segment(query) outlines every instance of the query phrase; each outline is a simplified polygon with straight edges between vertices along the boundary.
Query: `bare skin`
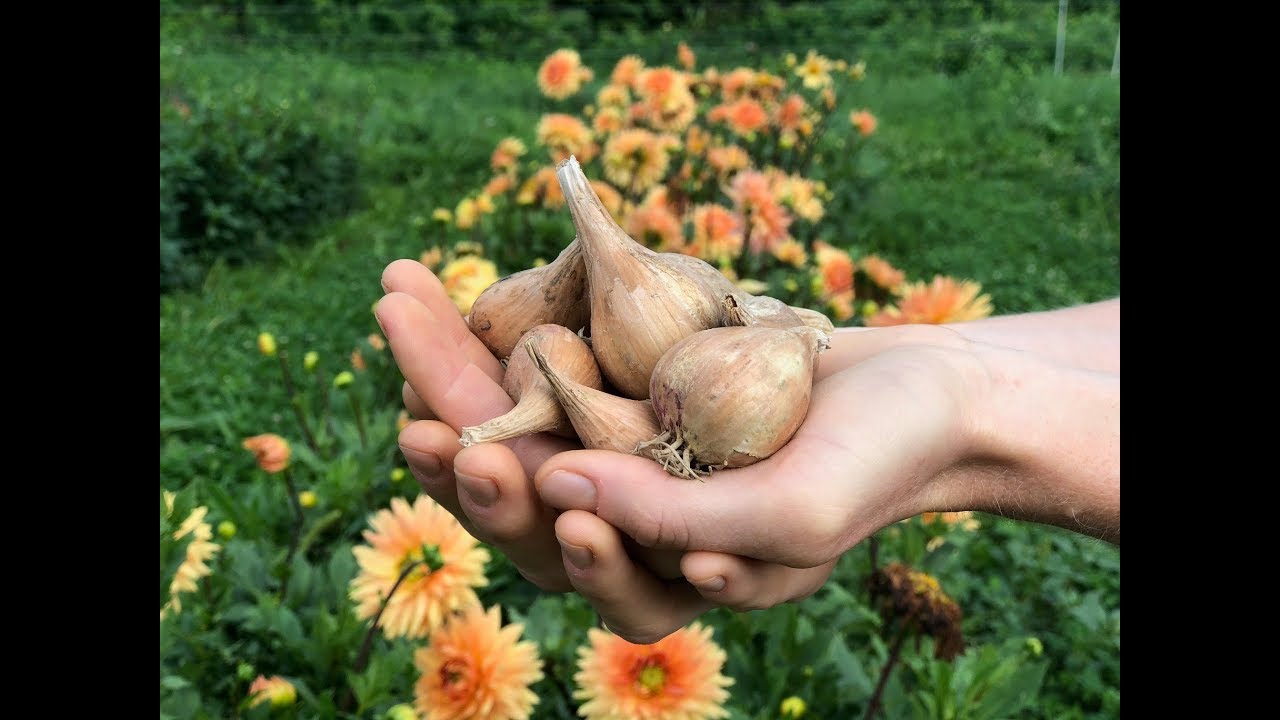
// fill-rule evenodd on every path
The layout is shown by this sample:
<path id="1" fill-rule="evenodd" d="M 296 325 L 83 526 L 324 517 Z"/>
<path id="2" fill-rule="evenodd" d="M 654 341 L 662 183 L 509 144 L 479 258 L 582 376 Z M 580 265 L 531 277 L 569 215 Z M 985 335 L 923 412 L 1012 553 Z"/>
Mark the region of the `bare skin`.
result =
<path id="1" fill-rule="evenodd" d="M 809 415 L 791 442 L 773 457 L 750 467 L 716 473 L 709 482 L 695 483 L 669 476 L 647 458 L 584 449 L 544 435 L 461 449 L 457 431 L 503 413 L 513 405 L 500 387 L 502 367 L 469 331 L 433 274 L 414 261 L 397 261 L 386 268 L 377 316 L 406 381 L 403 401 L 417 419 L 400 435 L 401 450 L 425 491 L 453 513 L 472 533 L 507 555 L 528 580 L 549 591 L 577 590 L 592 603 L 611 630 L 634 642 L 655 642 L 716 605 L 740 610 L 768 607 L 806 597 L 822 586 L 841 554 L 880 528 L 925 511 L 973 509 L 1057 525 L 1119 544 L 1119 300 L 1046 313 L 1003 317 L 956 325 L 840 330 L 821 357 Z M 626 551 L 623 537 L 677 560 L 686 580 L 662 581 Z"/>

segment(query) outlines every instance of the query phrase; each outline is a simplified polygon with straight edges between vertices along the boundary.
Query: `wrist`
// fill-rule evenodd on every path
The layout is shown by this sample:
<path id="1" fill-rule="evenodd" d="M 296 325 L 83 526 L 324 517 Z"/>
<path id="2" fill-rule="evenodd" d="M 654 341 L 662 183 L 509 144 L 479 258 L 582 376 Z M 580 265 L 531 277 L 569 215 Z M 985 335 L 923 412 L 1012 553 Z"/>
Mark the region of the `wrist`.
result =
<path id="1" fill-rule="evenodd" d="M 1119 375 L 1060 365 L 1033 353 L 976 343 L 971 347 L 986 369 L 987 381 L 977 393 L 965 420 L 966 447 L 957 482 L 943 483 L 948 504 L 1020 519 L 1055 525 L 1119 544 L 1119 468 L 1120 418 Z"/>

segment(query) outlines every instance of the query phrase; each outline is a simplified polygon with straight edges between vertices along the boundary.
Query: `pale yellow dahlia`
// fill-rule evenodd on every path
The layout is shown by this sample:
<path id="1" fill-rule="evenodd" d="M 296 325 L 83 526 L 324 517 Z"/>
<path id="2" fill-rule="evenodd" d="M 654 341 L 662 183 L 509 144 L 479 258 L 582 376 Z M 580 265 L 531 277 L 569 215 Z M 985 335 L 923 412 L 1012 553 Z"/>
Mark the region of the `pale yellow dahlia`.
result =
<path id="1" fill-rule="evenodd" d="M 207 563 L 220 550 L 220 546 L 211 542 L 212 528 L 205 520 L 208 510 L 204 505 L 193 509 L 172 536 L 176 540 L 180 540 L 188 535 L 192 536 L 187 545 L 184 559 L 177 569 L 169 587 L 169 600 L 160 610 L 161 621 L 170 614 L 181 613 L 181 594 L 196 592 L 198 579 L 211 575 L 211 570 Z M 174 493 L 165 491 L 163 496 L 168 514 L 173 512 Z"/>
<path id="2" fill-rule="evenodd" d="M 403 498 L 393 498 L 390 510 L 381 510 L 369 518 L 370 529 L 363 531 L 368 545 L 352 548 L 361 571 L 351 582 L 350 595 L 356 606 L 356 614 L 361 620 L 373 617 L 409 563 L 415 563 L 388 602 L 379 622 L 386 637 L 424 637 L 441 625 L 448 613 L 476 606 L 480 603 L 474 589 L 488 584 L 483 571 L 490 555 L 450 514 L 426 495 L 419 495 L 411 507 Z"/>
<path id="3" fill-rule="evenodd" d="M 589 646 L 580 648 L 574 698 L 586 701 L 579 708 L 579 715 L 590 720 L 707 720 L 730 717 L 723 706 L 729 695 L 727 689 L 734 681 L 720 673 L 726 658 L 725 652 L 713 641 L 711 628 L 694 623 L 651 645 L 636 645 L 598 628 L 589 630 Z"/>
<path id="4" fill-rule="evenodd" d="M 670 160 L 669 149 L 672 143 L 647 130 L 633 129 L 621 131 L 609 139 L 604 148 L 602 162 L 605 177 L 614 185 L 630 193 L 636 193 L 646 190 L 661 181 L 668 171 Z"/>
<path id="5" fill-rule="evenodd" d="M 524 628 L 520 623 L 501 627 L 500 608 L 496 606 L 486 612 L 477 605 L 450 617 L 445 624 L 432 632 L 427 646 L 416 651 L 414 661 L 420 675 L 415 687 L 415 705 L 424 720 L 523 720 L 529 717 L 539 698 L 529 687 L 543 677 L 535 643 L 518 640 Z"/>
<path id="6" fill-rule="evenodd" d="M 577 117 L 561 113 L 545 114 L 539 121 L 536 132 L 538 142 L 548 149 L 554 161 L 560 162 L 572 155 L 576 157 L 580 163 L 588 163 L 598 153 L 598 148 L 593 141 L 592 131 Z"/>

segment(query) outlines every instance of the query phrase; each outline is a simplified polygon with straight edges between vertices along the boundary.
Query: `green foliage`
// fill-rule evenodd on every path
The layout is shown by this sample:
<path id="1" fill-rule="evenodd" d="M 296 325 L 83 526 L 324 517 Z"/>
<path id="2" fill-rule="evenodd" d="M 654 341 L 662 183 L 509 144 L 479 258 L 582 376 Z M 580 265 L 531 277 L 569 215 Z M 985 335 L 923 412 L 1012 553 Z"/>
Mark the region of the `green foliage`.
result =
<path id="1" fill-rule="evenodd" d="M 197 76 L 161 88 L 160 137 L 160 291 L 195 285 L 211 263 L 221 260 L 234 265 L 263 257 L 273 244 L 304 239 L 318 222 L 345 214 L 358 201 L 356 156 L 340 131 L 325 121 L 305 91 L 279 96 L 263 93 L 252 80 L 236 83 L 230 88 L 216 86 Z"/>
<path id="2" fill-rule="evenodd" d="M 296 0 L 218 4 L 202 0 L 167 0 L 161 4 L 161 32 L 164 37 L 180 36 L 203 47 L 233 48 L 244 43 L 341 53 L 354 57 L 405 57 L 454 50 L 531 63 L 560 47 L 577 47 L 588 63 L 632 51 L 651 61 L 683 40 L 699 49 L 706 64 L 757 63 L 764 57 L 811 48 L 832 56 L 846 56 L 852 51 L 869 61 L 874 71 L 895 76 L 925 72 L 955 74 L 1000 65 L 1046 69 L 1054 65 L 1058 4 L 1023 0 L 858 0 L 742 0 L 565 2 L 554 0 L 474 0 L 467 2 L 396 0 L 373 3 L 350 0 Z M 1119 0 L 1072 1 L 1068 11 L 1066 69 L 1091 72 L 1110 69 L 1119 27 Z"/>
<path id="3" fill-rule="evenodd" d="M 869 60 L 868 78 L 834 115 L 868 105 L 881 121 L 876 136 L 855 156 L 832 140 L 810 172 L 835 192 L 827 206 L 833 241 L 856 254 L 876 252 L 917 278 L 939 273 L 979 280 L 1000 314 L 1100 299 L 1119 293 L 1119 89 L 1115 80 L 1089 72 L 1109 67 L 1118 22 L 1116 4 L 1073 2 L 1064 77 L 1050 77 L 1056 3 L 974 2 L 957 3 L 774 3 L 753 14 L 727 3 L 527 4 L 514 15 L 508 3 L 314 3 L 324 15 L 245 13 L 270 50 L 207 52 L 238 33 L 236 13 L 174 13 L 186 3 L 161 3 L 161 263 L 190 287 L 161 296 L 161 487 L 177 491 L 172 515 L 161 509 L 161 605 L 189 540 L 171 537 L 193 507 L 205 506 L 220 549 L 179 614 L 160 624 L 161 717 L 381 718 L 394 704 L 413 701 L 415 643 L 374 636 L 366 668 L 353 669 L 369 623 L 356 620 L 347 593 L 368 515 L 418 491 L 414 478 L 390 479 L 403 462 L 395 441 L 401 379 L 387 351 L 377 352 L 365 338 L 378 331 L 369 308 L 383 293 L 376 280 L 387 263 L 454 239 L 429 218 L 488 180 L 488 154 L 503 135 L 524 135 L 552 105 L 539 96 L 533 77 L 544 50 L 576 44 L 600 77 L 619 46 L 670 63 L 677 40 L 688 39 L 702 62 L 755 64 L 771 27 L 777 52 L 816 49 Z M 929 640 L 907 642 L 885 688 L 883 718 L 1106 718 L 1119 709 L 1119 551 L 1066 531 L 982 516 L 976 532 L 913 521 L 880 532 L 879 561 L 904 561 L 935 576 L 963 609 L 967 652 L 953 663 L 933 659 Z M 703 616 L 726 653 L 732 718 L 776 718 L 783 698 L 801 696 L 813 718 L 861 717 L 888 659 L 890 638 L 865 593 L 869 562 L 865 544 L 846 554 L 823 589 L 801 603 L 738 615 L 721 609 Z M 495 552 L 481 601 L 504 607 L 504 622 L 522 622 L 545 663 L 535 718 L 572 717 L 576 653 L 598 619 L 578 596 L 541 593 Z M 261 432 L 279 432 L 293 445 L 292 483 L 320 497 L 298 526 L 285 479 L 258 469 L 240 441 Z M 548 212 L 495 252 L 505 273 L 557 252 L 569 238 L 567 218 Z M 388 40 L 423 34 L 422 48 L 457 48 L 465 31 L 474 51 L 525 55 L 514 65 L 449 51 L 419 61 L 404 52 L 378 62 L 357 62 L 355 52 L 389 52 Z M 298 688 L 298 705 L 275 713 L 245 704 L 248 686 L 259 674 L 284 676 Z M 191 196 L 226 208 L 212 236 L 177 230 Z M 682 28 L 722 26 L 736 16 L 762 33 L 754 50 L 729 31 L 702 46 Z M 347 170 L 304 189 L 295 170 L 325 157 Z M 284 49 L 345 33 L 352 38 L 343 55 Z M 344 392 L 332 386 L 358 347 L 367 367 Z M 281 357 L 265 358 L 254 343 L 261 330 L 276 334 Z M 502 43 L 496 29 L 521 27 L 529 43 Z M 243 163 L 255 141 L 270 137 L 257 165 Z M 598 45 L 579 44 L 583 15 Z M 238 527 L 230 540 L 215 534 L 224 519 Z M 301 358 L 314 349 L 321 359 L 310 373 Z M 365 200 L 349 213 L 354 182 Z M 256 10 L 297 6 L 244 3 Z M 191 108 L 184 121 L 174 98 Z"/>

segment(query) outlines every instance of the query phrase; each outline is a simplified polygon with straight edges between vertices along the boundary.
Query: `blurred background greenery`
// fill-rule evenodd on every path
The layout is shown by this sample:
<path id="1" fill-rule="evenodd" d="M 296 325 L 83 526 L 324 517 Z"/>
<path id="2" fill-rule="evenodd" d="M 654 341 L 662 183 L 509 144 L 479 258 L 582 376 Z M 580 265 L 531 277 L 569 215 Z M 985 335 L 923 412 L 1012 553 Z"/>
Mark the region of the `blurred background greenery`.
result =
<path id="1" fill-rule="evenodd" d="M 559 47 L 575 48 L 600 77 L 625 53 L 655 64 L 673 63 L 677 42 L 688 42 L 702 67 L 757 66 L 791 51 L 866 61 L 867 75 L 835 115 L 866 106 L 880 119 L 874 140 L 854 159 L 829 146 L 809 175 L 834 191 L 827 208 L 833 245 L 881 254 L 914 278 L 943 274 L 980 281 L 999 313 L 1043 309 L 1119 295 L 1119 2 L 1070 0 L 1061 73 L 1054 73 L 1060 5 L 1055 0 L 592 2 L 470 0 L 466 2 L 301 0 L 215 3 L 163 0 L 160 4 L 160 193 L 161 485 L 189 493 L 242 526 L 257 526 L 265 543 L 288 544 L 290 517 L 281 487 L 265 486 L 240 447 L 241 438 L 268 430 L 297 438 L 293 398 L 254 349 L 259 331 L 273 332 L 287 353 L 319 352 L 319 376 L 348 368 L 351 351 L 376 330 L 370 312 L 385 264 L 444 242 L 431 210 L 453 205 L 489 177 L 489 152 L 504 135 L 530 138 L 538 117 L 557 106 L 540 94 L 533 75 L 544 57 Z M 964 609 L 966 634 L 975 645 L 1036 636 L 1050 664 L 1036 703 L 1018 716 L 1054 718 L 1116 717 L 1119 705 L 1119 550 L 1057 530 L 985 518 L 983 531 L 952 542 L 934 570 Z M 349 570 L 328 565 L 358 540 L 367 514 L 408 489 L 385 480 L 398 461 L 393 422 L 399 407 L 399 377 L 383 354 L 361 386 L 374 451 L 340 469 L 316 462 L 316 486 L 341 513 L 312 540 L 309 561 L 331 570 L 340 586 Z M 218 629 L 222 660 L 177 651 L 167 660 L 233 676 L 237 656 L 251 654 L 247 619 L 240 629 Z M 502 595 L 518 607 L 547 601 L 525 584 Z M 750 614 L 776 626 L 790 610 Z M 277 641 L 252 651 L 267 654 L 289 651 Z M 322 382 L 307 402 L 331 402 Z"/>

